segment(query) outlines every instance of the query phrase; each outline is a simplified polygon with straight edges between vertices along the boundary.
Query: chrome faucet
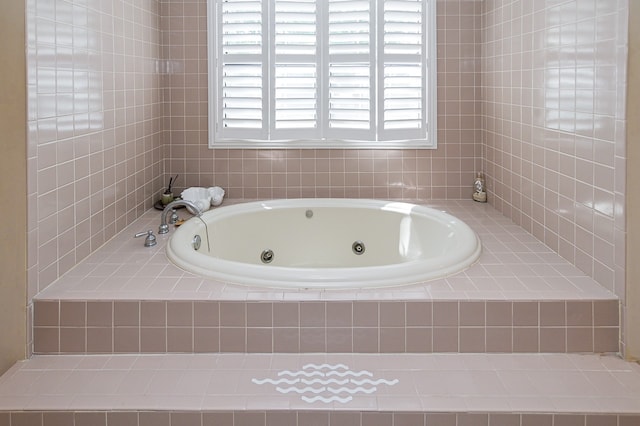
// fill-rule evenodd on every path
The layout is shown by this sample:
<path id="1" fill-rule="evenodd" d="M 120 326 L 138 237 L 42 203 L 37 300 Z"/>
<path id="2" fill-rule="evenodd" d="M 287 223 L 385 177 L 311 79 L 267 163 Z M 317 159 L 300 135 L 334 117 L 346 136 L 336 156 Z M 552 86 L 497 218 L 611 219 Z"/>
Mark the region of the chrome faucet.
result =
<path id="1" fill-rule="evenodd" d="M 185 200 L 175 200 L 166 205 L 161 215 L 161 221 L 158 232 L 160 234 L 165 234 L 169 232 L 169 227 L 167 223 L 167 215 L 176 207 L 181 206 L 185 206 L 190 213 L 198 217 L 202 216 L 202 212 L 193 202 Z"/>

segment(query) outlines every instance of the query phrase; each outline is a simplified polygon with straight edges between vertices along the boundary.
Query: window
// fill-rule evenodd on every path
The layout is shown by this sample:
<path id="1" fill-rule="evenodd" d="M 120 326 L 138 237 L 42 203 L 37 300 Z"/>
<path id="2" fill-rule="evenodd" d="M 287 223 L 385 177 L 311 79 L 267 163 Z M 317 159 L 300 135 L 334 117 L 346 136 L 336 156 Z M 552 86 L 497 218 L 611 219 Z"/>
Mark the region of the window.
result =
<path id="1" fill-rule="evenodd" d="M 209 0 L 209 113 L 210 147 L 256 147 L 371 148 L 410 147 L 435 148 L 436 123 L 435 0 Z"/>

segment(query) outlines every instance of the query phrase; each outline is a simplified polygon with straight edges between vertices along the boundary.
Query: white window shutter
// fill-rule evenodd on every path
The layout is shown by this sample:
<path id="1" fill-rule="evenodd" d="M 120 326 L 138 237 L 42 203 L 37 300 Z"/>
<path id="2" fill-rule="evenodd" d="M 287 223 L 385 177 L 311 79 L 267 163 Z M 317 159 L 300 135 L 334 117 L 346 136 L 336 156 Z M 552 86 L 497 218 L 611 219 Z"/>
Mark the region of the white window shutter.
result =
<path id="1" fill-rule="evenodd" d="M 435 147 L 436 106 L 435 29 L 435 0 L 208 0 L 210 44 L 210 129 L 214 136 L 210 146 L 277 147 Z"/>
<path id="2" fill-rule="evenodd" d="M 267 137 L 267 101 L 265 80 L 266 70 L 265 28 L 264 30 L 266 10 L 262 0 L 222 0 L 218 6 L 218 29 L 222 43 L 218 52 L 217 75 L 218 116 L 216 126 L 216 134 L 222 138 L 261 139 Z"/>
<path id="3" fill-rule="evenodd" d="M 382 95 L 382 106 L 379 117 L 379 136 L 381 140 L 421 139 L 426 137 L 427 115 L 425 98 L 427 81 L 425 70 L 426 29 L 425 25 L 426 15 L 424 0 L 382 0 L 382 11 L 381 19 L 382 41 L 379 47 L 379 91 Z"/>
<path id="4" fill-rule="evenodd" d="M 318 47 L 318 13 L 316 0 L 275 0 L 272 15 L 274 41 L 271 48 L 272 96 L 271 108 L 274 112 L 271 121 L 271 131 L 272 139 L 315 139 L 320 138 L 318 102 L 319 92 Z"/>
<path id="5" fill-rule="evenodd" d="M 375 91 L 375 40 L 375 2 L 367 0 L 329 0 L 326 11 L 328 32 L 328 40 L 325 46 L 325 54 L 328 59 L 324 65 L 326 94 L 325 107 L 326 111 L 326 125 L 325 134 L 328 139 L 375 140 L 375 116 L 376 112 Z"/>

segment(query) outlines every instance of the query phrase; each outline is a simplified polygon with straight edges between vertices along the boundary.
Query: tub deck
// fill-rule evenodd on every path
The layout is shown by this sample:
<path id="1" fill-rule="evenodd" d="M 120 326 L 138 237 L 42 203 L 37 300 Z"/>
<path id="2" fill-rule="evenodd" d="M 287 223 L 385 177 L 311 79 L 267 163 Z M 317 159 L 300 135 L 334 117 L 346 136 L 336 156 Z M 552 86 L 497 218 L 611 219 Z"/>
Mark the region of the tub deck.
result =
<path id="1" fill-rule="evenodd" d="M 165 246 L 171 234 L 158 235 L 158 244 L 151 248 L 143 248 L 142 239 L 134 239 L 132 234 L 150 229 L 158 231 L 160 212 L 152 209 L 58 280 L 37 295 L 35 300 L 177 300 L 271 301 L 376 300 L 587 300 L 608 300 L 617 299 L 614 294 L 601 286 L 520 227 L 488 205 L 469 201 L 439 201 L 426 203 L 430 207 L 443 210 L 463 220 L 476 231 L 482 242 L 482 255 L 476 264 L 464 271 L 444 279 L 391 288 L 344 290 L 282 290 L 250 287 L 205 279 L 182 270 L 170 264 L 165 255 Z"/>

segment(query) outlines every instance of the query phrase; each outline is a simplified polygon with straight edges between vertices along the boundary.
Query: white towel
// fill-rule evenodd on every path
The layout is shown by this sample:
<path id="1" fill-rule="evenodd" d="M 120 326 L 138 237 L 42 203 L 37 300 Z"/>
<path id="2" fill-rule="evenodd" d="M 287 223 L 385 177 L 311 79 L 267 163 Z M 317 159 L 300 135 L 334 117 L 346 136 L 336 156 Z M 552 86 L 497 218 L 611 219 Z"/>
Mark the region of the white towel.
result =
<path id="1" fill-rule="evenodd" d="M 225 192 L 223 188 L 217 186 L 213 187 L 207 188 L 211 197 L 211 205 L 213 206 L 217 206 L 221 204 L 222 203 Z"/>
<path id="2" fill-rule="evenodd" d="M 202 212 L 207 211 L 211 206 L 211 196 L 208 190 L 204 188 L 198 187 L 191 187 L 182 191 L 181 195 L 182 199 L 193 202 L 198 208 Z"/>

